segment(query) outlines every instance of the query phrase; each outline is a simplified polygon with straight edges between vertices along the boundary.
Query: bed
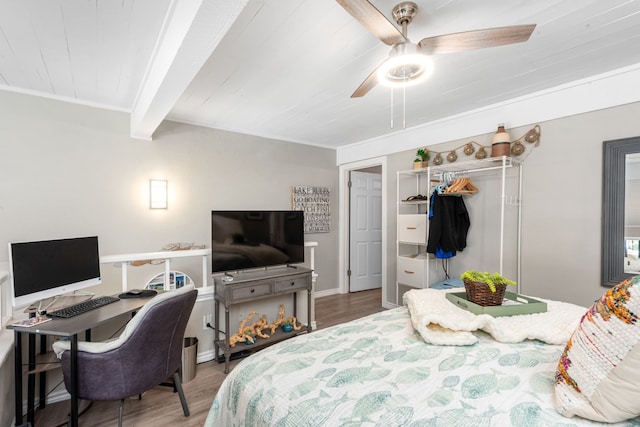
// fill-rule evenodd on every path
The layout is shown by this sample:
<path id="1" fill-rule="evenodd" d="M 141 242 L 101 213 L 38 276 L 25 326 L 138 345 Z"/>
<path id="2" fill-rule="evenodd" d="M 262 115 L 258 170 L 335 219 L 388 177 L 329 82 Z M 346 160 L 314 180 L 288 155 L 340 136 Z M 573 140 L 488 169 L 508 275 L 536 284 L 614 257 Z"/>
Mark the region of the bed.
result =
<path id="1" fill-rule="evenodd" d="M 488 333 L 478 330 L 470 332 L 477 342 L 472 345 L 429 345 L 414 327 L 407 307 L 400 307 L 285 341 L 260 351 L 238 364 L 225 380 L 215 398 L 206 421 L 205 426 L 412 426 L 573 426 L 602 424 L 577 417 L 565 418 L 554 410 L 554 375 L 565 344 L 547 344 L 536 339 L 513 343 L 500 342 Z M 622 426 L 640 426 L 639 418 L 610 425 Z"/>

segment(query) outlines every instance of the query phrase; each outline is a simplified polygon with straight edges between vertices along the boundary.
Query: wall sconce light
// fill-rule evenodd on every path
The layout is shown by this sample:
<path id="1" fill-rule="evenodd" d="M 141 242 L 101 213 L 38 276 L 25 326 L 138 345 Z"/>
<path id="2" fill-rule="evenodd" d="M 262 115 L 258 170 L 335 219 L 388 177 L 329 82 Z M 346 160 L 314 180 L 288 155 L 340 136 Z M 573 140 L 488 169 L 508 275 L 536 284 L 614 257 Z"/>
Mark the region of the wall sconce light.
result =
<path id="1" fill-rule="evenodd" d="M 167 180 L 150 179 L 150 209 L 167 209 L 168 205 L 167 188 Z"/>

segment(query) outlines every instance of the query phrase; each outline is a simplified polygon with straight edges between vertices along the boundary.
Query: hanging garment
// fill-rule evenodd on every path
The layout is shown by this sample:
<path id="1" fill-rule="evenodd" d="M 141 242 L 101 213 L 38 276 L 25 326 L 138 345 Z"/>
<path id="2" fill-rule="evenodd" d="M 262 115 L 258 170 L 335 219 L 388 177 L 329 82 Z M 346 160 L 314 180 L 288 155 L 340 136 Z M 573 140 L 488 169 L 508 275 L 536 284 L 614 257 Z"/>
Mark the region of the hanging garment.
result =
<path id="1" fill-rule="evenodd" d="M 462 197 L 458 196 L 445 196 L 439 195 L 437 189 L 431 196 L 429 216 L 429 233 L 427 245 L 427 252 L 432 253 L 438 258 L 448 258 L 455 256 L 455 252 L 463 250 L 466 246 L 466 239 L 468 230 L 470 226 L 470 219 Z"/>

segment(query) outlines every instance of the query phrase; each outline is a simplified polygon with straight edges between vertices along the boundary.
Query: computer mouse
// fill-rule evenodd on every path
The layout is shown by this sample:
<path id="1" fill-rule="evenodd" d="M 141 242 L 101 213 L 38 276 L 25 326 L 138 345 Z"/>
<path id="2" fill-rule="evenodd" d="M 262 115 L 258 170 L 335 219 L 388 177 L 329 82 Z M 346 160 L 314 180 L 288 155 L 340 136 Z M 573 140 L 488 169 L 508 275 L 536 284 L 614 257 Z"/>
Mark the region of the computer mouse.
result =
<path id="1" fill-rule="evenodd" d="M 140 295 L 143 291 L 139 289 L 132 289 L 126 292 L 128 293 L 125 294 L 132 296 L 136 296 Z"/>

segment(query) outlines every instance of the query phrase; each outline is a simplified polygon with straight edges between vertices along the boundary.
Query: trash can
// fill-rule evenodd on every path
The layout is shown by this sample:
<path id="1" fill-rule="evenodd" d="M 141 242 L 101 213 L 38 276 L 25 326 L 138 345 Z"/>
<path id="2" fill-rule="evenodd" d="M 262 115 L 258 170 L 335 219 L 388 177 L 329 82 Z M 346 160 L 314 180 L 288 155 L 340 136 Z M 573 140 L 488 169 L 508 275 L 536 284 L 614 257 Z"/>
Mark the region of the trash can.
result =
<path id="1" fill-rule="evenodd" d="M 196 374 L 197 349 L 198 341 L 196 337 L 184 337 L 184 345 L 182 355 L 182 382 L 185 383 L 195 378 Z"/>

